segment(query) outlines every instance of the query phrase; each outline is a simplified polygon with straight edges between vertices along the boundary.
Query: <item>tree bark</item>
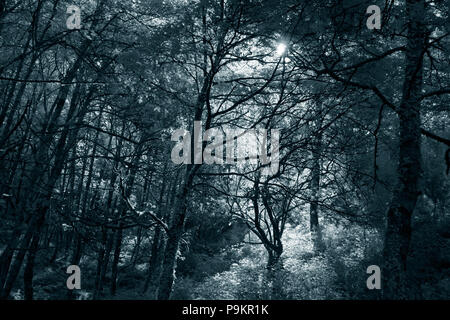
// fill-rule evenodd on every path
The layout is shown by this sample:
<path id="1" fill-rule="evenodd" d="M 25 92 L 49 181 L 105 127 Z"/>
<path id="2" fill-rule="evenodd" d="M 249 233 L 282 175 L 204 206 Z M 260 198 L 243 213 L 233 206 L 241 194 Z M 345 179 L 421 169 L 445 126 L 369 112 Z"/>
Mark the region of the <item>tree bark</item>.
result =
<path id="1" fill-rule="evenodd" d="M 398 110 L 399 120 L 399 161 L 397 169 L 398 177 L 398 184 L 394 192 L 387 216 L 387 229 L 385 235 L 384 249 L 383 253 L 384 261 L 382 278 L 383 282 L 383 298 L 388 299 L 400 299 L 407 298 L 406 281 L 407 255 L 408 255 L 411 233 L 411 218 L 420 192 L 419 187 L 419 180 L 421 172 L 421 160 L 420 139 L 421 135 L 420 122 L 420 99 L 422 88 L 422 81 L 423 61 L 426 33 L 424 22 L 425 0 L 406 0 L 406 9 L 408 20 L 408 32 L 405 67 L 405 79 L 403 85 L 403 92 L 401 104 Z"/>
<path id="2" fill-rule="evenodd" d="M 267 273 L 267 278 L 270 288 L 270 299 L 283 299 L 284 297 L 282 281 L 280 272 L 281 273 L 283 266 L 281 259 L 282 252 L 282 246 L 276 250 L 266 248 L 268 252 Z"/>

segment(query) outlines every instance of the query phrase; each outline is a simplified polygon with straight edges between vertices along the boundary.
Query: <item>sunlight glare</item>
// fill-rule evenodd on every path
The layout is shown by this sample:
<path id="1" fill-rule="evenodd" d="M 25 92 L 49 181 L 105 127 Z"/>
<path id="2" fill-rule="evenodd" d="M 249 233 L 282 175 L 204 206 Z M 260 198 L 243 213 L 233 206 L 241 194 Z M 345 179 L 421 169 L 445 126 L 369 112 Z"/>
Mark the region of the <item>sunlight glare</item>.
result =
<path id="1" fill-rule="evenodd" d="M 277 48 L 277 52 L 276 52 L 278 56 L 280 56 L 284 54 L 286 50 L 287 46 L 283 43 L 280 43 Z"/>

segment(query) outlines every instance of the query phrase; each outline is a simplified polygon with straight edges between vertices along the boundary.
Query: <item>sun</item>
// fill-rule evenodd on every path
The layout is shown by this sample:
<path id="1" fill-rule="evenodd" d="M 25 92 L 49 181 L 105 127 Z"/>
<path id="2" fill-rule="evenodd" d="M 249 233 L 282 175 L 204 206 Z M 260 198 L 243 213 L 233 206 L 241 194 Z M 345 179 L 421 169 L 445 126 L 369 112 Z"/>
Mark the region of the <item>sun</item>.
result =
<path id="1" fill-rule="evenodd" d="M 286 44 L 282 43 L 279 43 L 277 47 L 276 54 L 279 56 L 283 55 L 286 51 L 287 48 Z"/>

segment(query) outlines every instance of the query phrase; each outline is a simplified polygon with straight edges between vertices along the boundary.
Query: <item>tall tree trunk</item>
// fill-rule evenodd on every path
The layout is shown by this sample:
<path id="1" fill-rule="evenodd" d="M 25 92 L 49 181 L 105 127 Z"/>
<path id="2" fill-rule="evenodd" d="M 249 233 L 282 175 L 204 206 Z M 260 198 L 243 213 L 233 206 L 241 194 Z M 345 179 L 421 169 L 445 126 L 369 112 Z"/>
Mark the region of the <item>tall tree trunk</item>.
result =
<path id="1" fill-rule="evenodd" d="M 93 295 L 95 299 L 102 294 L 103 285 L 110 258 L 110 254 L 112 247 L 112 241 L 113 235 L 110 236 L 109 228 L 104 228 L 102 235 L 102 242 L 97 261 L 97 273 L 95 283 L 95 287 Z M 114 169 L 112 172 L 110 179 L 110 188 L 107 199 L 104 220 L 106 226 L 108 223 L 109 217 L 113 216 L 113 212 L 117 202 L 117 198 L 114 198 L 114 192 L 117 180 L 117 170 L 119 163 L 123 142 L 120 138 L 116 149 L 114 161 Z M 125 134 L 125 122 L 122 122 L 121 135 Z M 112 139 L 111 137 L 108 144 L 109 149 L 111 145 Z"/>
<path id="2" fill-rule="evenodd" d="M 148 270 L 146 279 L 143 286 L 143 291 L 144 295 L 149 289 L 149 287 L 153 289 L 157 284 L 160 278 L 161 269 L 163 253 L 164 245 L 164 241 L 160 226 L 155 227 L 155 231 L 152 243 Z M 155 293 L 152 289 L 151 296 L 153 298 Z"/>
<path id="3" fill-rule="evenodd" d="M 118 228 L 115 233 L 114 238 L 114 250 L 112 266 L 111 279 L 111 286 L 110 291 L 111 295 L 115 295 L 116 293 L 117 287 L 118 265 L 120 258 L 122 239 L 122 224 L 120 223 Z M 124 214 L 119 215 L 122 217 L 123 215 Z"/>
<path id="4" fill-rule="evenodd" d="M 104 258 L 99 277 L 98 290 L 98 295 L 101 295 L 103 290 L 103 285 L 105 282 L 105 280 L 110 260 L 110 255 L 112 250 L 113 244 L 113 238 L 114 240 L 113 234 L 109 235 L 109 237 L 107 233 L 107 238 L 105 252 Z"/>
<path id="5" fill-rule="evenodd" d="M 137 231 L 136 242 L 132 252 L 131 260 L 133 269 L 136 265 L 138 260 L 140 248 L 142 237 L 142 226 L 139 226 Z"/>
<path id="6" fill-rule="evenodd" d="M 101 284 L 100 277 L 105 258 L 107 240 L 108 236 L 107 230 L 106 228 L 102 228 L 102 237 L 100 246 L 97 258 L 97 264 L 95 281 L 94 286 L 93 300 L 97 299 L 100 293 L 100 288 Z"/>
<path id="7" fill-rule="evenodd" d="M 121 219 L 118 224 L 118 229 L 116 230 L 114 242 L 114 251 L 112 267 L 111 282 L 111 287 L 110 291 L 112 295 L 115 295 L 117 287 L 118 265 L 120 258 L 123 230 L 123 222 Z M 126 184 L 125 196 L 128 198 L 131 194 L 132 189 L 134 184 L 140 158 L 142 154 L 143 148 L 143 144 L 145 139 L 143 135 L 140 142 L 136 148 L 135 156 L 131 165 L 131 169 Z M 127 208 L 124 199 L 122 199 L 121 203 L 120 214 L 119 219 L 126 215 Z"/>
<path id="8" fill-rule="evenodd" d="M 143 294 L 147 293 L 149 286 L 156 290 L 159 280 L 160 276 L 164 245 L 164 240 L 161 228 L 158 224 L 155 228 L 154 236 L 153 237 L 150 255 L 148 271 L 147 272 L 147 276 L 143 286 Z M 165 177 L 162 181 L 159 198 L 158 200 L 159 206 L 157 214 L 157 218 L 164 219 L 163 212 L 167 212 L 168 206 L 175 193 L 176 184 L 174 180 L 171 189 L 169 186 L 168 191 L 170 192 L 166 192 L 167 182 L 170 178 L 168 177 L 167 172 L 168 163 L 166 162 L 164 166 L 163 172 L 163 176 Z M 155 291 L 153 291 L 151 295 L 153 299 Z M 166 197 L 164 202 L 164 195 L 167 194 Z M 169 194 L 172 195 L 170 198 Z"/>
<path id="9" fill-rule="evenodd" d="M 34 271 L 33 273 L 35 257 L 37 252 L 40 237 L 38 232 L 33 237 L 30 248 L 28 252 L 27 259 L 25 266 L 23 279 L 24 281 L 24 300 L 33 300 L 33 279 Z"/>
<path id="10" fill-rule="evenodd" d="M 320 163 L 321 141 L 321 134 L 317 132 L 317 136 L 313 138 L 312 153 L 312 158 L 311 179 L 310 186 L 311 192 L 310 215 L 310 230 L 315 252 L 321 252 L 324 248 L 319 221 L 319 208 L 318 203 L 320 192 L 320 170 L 321 172 Z M 316 128 L 320 130 L 320 125 Z"/>
<path id="11" fill-rule="evenodd" d="M 188 191 L 193 181 L 184 184 L 183 187 L 176 197 L 176 206 L 174 211 L 174 215 L 172 223 L 167 233 L 167 239 L 165 248 L 161 274 L 158 289 L 158 300 L 168 300 L 172 292 L 172 288 L 175 274 L 176 264 L 176 259 L 179 246 L 179 243 L 184 232 L 184 228 L 187 208 L 187 201 Z M 187 173 L 189 171 L 190 165 L 188 165 Z M 193 179 L 193 175 L 192 177 L 189 179 Z"/>
<path id="12" fill-rule="evenodd" d="M 419 187 L 419 180 L 421 172 L 420 129 L 420 100 L 422 85 L 423 59 L 426 35 L 424 23 L 425 0 L 406 0 L 406 7 L 408 26 L 408 34 L 406 51 L 405 76 L 401 104 L 398 110 L 399 120 L 399 161 L 397 169 L 398 177 L 398 184 L 394 192 L 388 212 L 383 256 L 384 260 L 382 279 L 383 279 L 383 296 L 387 299 L 400 299 L 407 298 L 408 294 L 406 288 L 406 265 L 410 242 L 411 232 L 411 218 L 420 192 Z"/>
<path id="13" fill-rule="evenodd" d="M 179 246 L 180 241 L 184 230 L 184 215 L 177 215 L 175 225 L 169 231 L 164 254 L 164 258 L 162 266 L 162 272 L 160 277 L 160 281 L 158 291 L 158 300 L 168 300 L 172 292 L 173 283 L 175 275 L 176 263 L 176 258 Z"/>
<path id="14" fill-rule="evenodd" d="M 195 164 L 196 150 L 195 145 L 196 139 L 193 126 L 190 131 L 192 137 L 194 137 L 191 141 L 191 164 L 187 164 L 184 173 L 183 181 L 178 194 L 177 192 L 175 207 L 173 211 L 173 220 L 167 233 L 167 238 L 161 275 L 158 290 L 158 300 L 169 300 L 171 293 L 175 274 L 176 262 L 176 256 L 178 251 L 179 243 L 184 232 L 185 223 L 187 211 L 187 204 L 189 192 L 193 184 L 194 179 L 199 169 L 199 165 Z M 208 95 L 209 85 L 215 72 L 214 69 L 209 76 L 208 74 L 203 81 L 203 85 L 197 100 L 194 117 L 193 121 L 201 121 L 204 106 L 209 98 Z M 205 125 L 206 130 L 210 128 L 211 122 L 210 116 L 208 116 Z M 206 142 L 202 143 L 202 153 L 206 145 Z"/>
<path id="15" fill-rule="evenodd" d="M 92 151 L 91 154 L 87 148 L 85 156 L 87 157 L 90 153 L 90 161 L 88 171 L 88 175 L 83 196 L 82 206 L 81 211 L 81 218 L 86 216 L 89 205 L 89 199 L 91 188 L 95 159 L 97 151 L 97 143 L 99 139 L 99 131 L 97 131 L 94 138 L 93 143 Z M 81 228 L 75 233 L 75 246 L 72 257 L 71 261 L 71 265 L 79 265 L 82 257 L 83 251 L 83 237 Z M 101 125 L 102 116 L 102 109 L 98 116 L 97 128 Z M 67 298 L 70 300 L 73 296 L 73 290 L 68 290 Z M 82 188 L 83 184 L 83 178 L 81 178 L 79 192 L 81 193 Z M 83 166 L 83 173 L 86 161 L 84 161 Z M 80 194 L 79 200 L 81 200 L 81 196 Z M 78 211 L 79 206 L 77 206 Z"/>

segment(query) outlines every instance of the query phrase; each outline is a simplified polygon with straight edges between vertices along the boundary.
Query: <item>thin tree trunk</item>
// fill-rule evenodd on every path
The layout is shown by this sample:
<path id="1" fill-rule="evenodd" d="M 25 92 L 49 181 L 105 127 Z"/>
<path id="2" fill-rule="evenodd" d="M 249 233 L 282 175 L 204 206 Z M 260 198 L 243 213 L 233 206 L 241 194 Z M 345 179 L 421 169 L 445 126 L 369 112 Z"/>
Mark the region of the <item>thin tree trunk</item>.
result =
<path id="1" fill-rule="evenodd" d="M 115 295 L 116 293 L 117 287 L 118 265 L 120 258 L 122 239 L 122 231 L 121 227 L 122 225 L 120 222 L 119 227 L 116 231 L 114 238 L 114 250 L 112 266 L 111 279 L 111 286 L 110 291 L 111 295 Z M 122 217 L 123 215 L 124 214 L 119 215 Z"/>
<path id="2" fill-rule="evenodd" d="M 155 229 L 155 231 L 152 243 L 148 270 L 146 279 L 144 283 L 143 290 L 144 295 L 148 291 L 149 287 L 154 287 L 159 280 L 160 267 L 162 260 L 161 244 L 162 240 L 161 229 L 158 225 Z"/>
<path id="3" fill-rule="evenodd" d="M 154 236 L 152 242 L 149 264 L 149 266 L 146 279 L 144 283 L 143 290 L 144 295 L 148 290 L 150 286 L 156 289 L 160 276 L 162 260 L 162 254 L 164 246 L 162 232 L 161 228 L 158 224 L 155 228 Z M 168 203 L 172 200 L 169 198 L 169 194 L 174 194 L 174 190 L 177 184 L 174 181 L 172 188 L 172 193 L 168 193 L 164 204 L 164 196 L 166 193 L 167 179 L 163 179 L 160 191 L 159 200 L 159 206 L 157 214 L 157 217 L 161 219 L 163 218 L 163 212 L 167 211 Z M 166 177 L 167 175 L 167 163 L 165 163 L 163 171 L 163 176 Z M 171 189 L 169 186 L 169 190 Z"/>
<path id="4" fill-rule="evenodd" d="M 136 243 L 133 249 L 132 255 L 131 257 L 132 265 L 133 269 L 136 265 L 138 259 L 140 248 L 142 237 L 142 226 L 139 226 L 138 228 L 138 232 L 136 238 Z"/>
<path id="5" fill-rule="evenodd" d="M 313 138 L 312 162 L 311 177 L 310 187 L 311 191 L 310 216 L 310 230 L 315 252 L 320 252 L 324 249 L 320 226 L 319 223 L 319 208 L 318 203 L 320 192 L 320 170 L 321 172 L 320 164 L 321 134 L 317 133 L 318 136 Z"/>
<path id="6" fill-rule="evenodd" d="M 37 252 L 40 237 L 38 232 L 33 237 L 30 248 L 28 252 L 27 259 L 25 266 L 23 279 L 24 281 L 24 300 L 33 300 L 33 279 L 34 271 L 33 273 L 35 257 Z"/>
<path id="7" fill-rule="evenodd" d="M 117 287 L 118 265 L 120 258 L 123 230 L 123 223 L 121 219 L 118 224 L 118 228 L 116 231 L 114 243 L 114 251 L 112 268 L 111 281 L 111 289 L 110 291 L 112 295 L 115 295 Z M 134 184 L 139 162 L 143 149 L 143 143 L 144 137 L 142 137 L 141 142 L 138 144 L 133 162 L 131 165 L 131 169 L 126 185 L 125 195 L 127 198 L 131 195 L 131 191 Z M 122 198 L 119 218 L 121 218 L 125 215 L 127 210 L 126 205 Z"/>

